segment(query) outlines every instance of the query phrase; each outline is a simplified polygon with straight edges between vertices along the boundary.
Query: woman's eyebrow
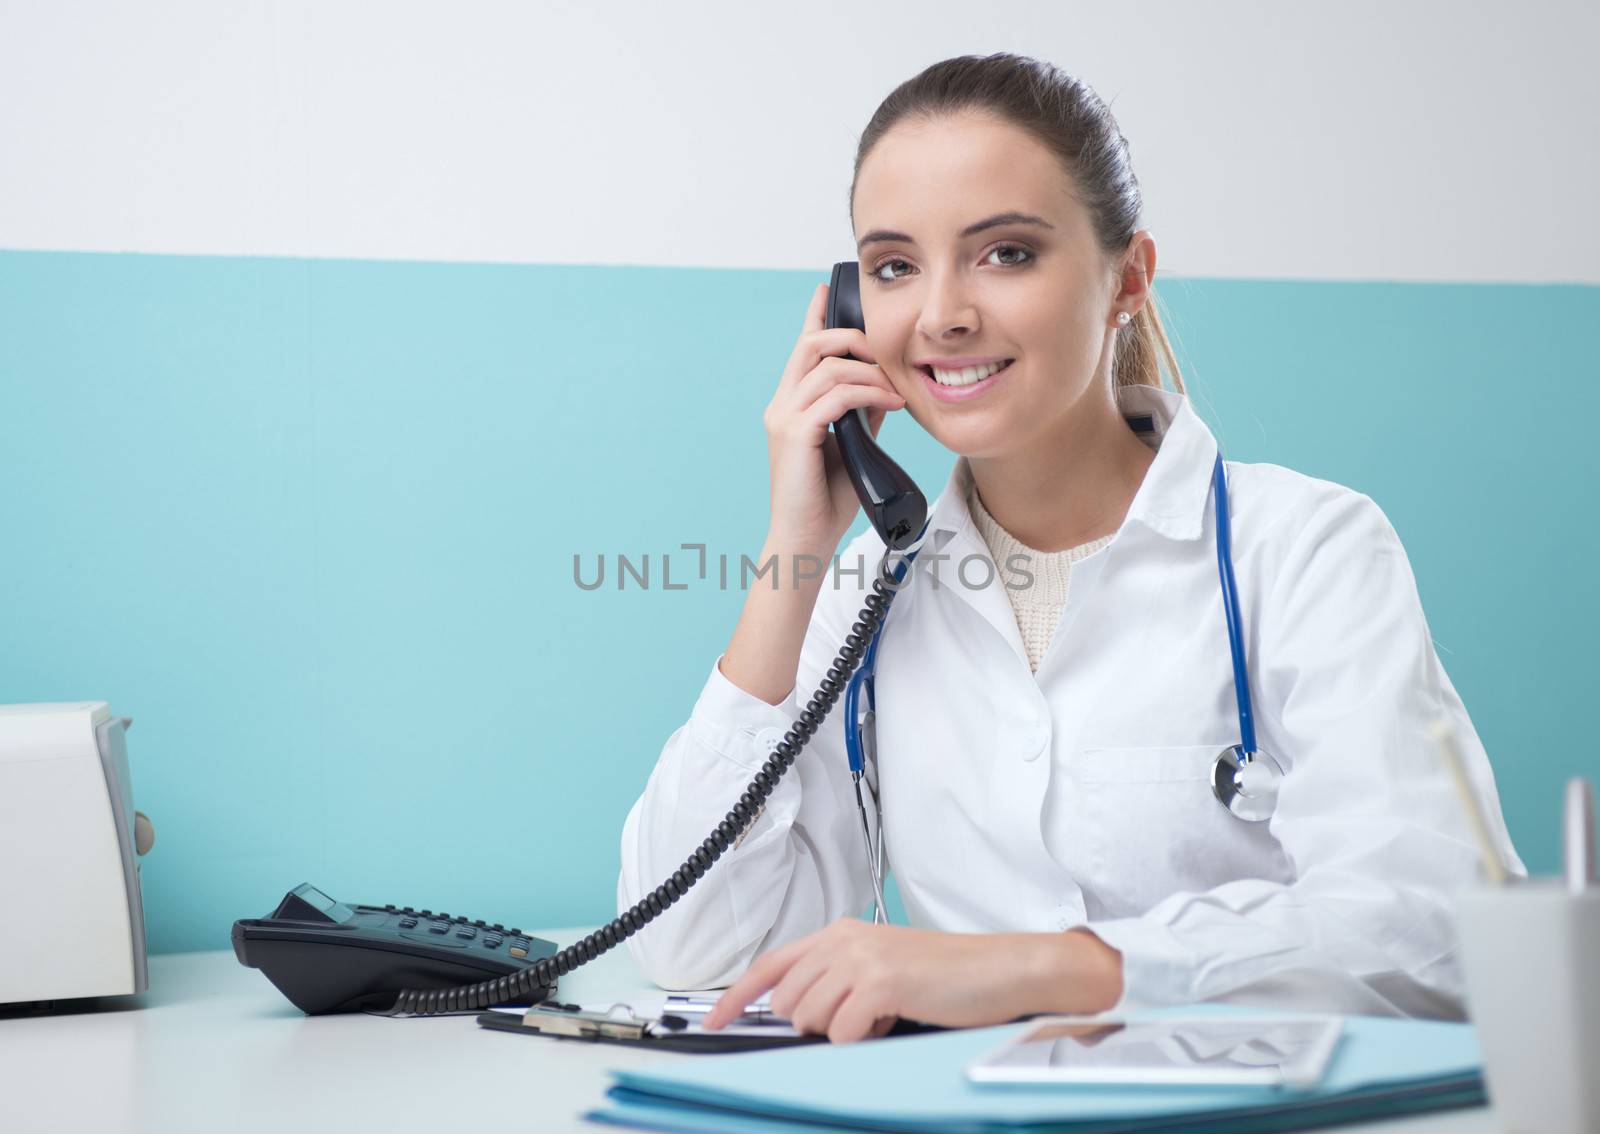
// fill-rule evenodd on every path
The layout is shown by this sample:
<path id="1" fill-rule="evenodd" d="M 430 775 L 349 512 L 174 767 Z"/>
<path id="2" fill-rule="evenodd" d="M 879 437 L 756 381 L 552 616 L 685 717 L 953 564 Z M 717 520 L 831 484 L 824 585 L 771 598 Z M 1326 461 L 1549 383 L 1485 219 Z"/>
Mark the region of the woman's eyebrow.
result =
<path id="1" fill-rule="evenodd" d="M 964 239 L 990 228 L 1010 224 L 1029 224 L 1053 230 L 1053 225 L 1042 217 L 1013 211 L 995 215 L 968 226 L 959 235 Z M 898 242 L 915 244 L 914 239 L 907 234 L 878 228 L 866 234 L 858 243 L 858 252 L 870 244 L 880 242 Z"/>

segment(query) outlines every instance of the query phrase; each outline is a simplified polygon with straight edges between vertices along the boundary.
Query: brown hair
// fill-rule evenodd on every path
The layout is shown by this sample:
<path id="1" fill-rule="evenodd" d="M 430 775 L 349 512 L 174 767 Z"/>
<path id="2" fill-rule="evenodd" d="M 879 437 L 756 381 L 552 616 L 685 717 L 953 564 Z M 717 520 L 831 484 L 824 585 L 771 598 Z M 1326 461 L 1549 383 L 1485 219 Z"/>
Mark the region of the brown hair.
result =
<path id="1" fill-rule="evenodd" d="M 1025 130 L 1056 155 L 1068 174 L 1074 196 L 1086 206 L 1099 246 L 1108 259 L 1124 252 L 1139 226 L 1143 198 L 1129 160 L 1129 145 L 1108 108 L 1090 87 L 1047 62 L 1006 52 L 985 56 L 965 55 L 937 62 L 895 88 L 878 107 L 859 140 L 850 192 L 851 218 L 856 184 L 864 158 L 892 127 L 908 117 L 926 121 L 969 110 L 991 113 Z M 1113 386 L 1145 385 L 1162 387 L 1161 362 L 1165 363 L 1177 392 L 1185 393 L 1182 376 L 1158 313 L 1152 284 L 1151 296 L 1131 322 L 1115 334 Z"/>

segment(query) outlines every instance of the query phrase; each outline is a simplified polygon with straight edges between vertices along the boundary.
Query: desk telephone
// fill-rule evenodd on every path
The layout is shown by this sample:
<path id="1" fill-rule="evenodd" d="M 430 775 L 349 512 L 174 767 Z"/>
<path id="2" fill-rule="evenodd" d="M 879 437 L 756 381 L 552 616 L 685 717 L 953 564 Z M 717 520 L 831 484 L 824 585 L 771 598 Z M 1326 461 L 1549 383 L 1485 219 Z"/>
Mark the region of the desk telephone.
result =
<path id="1" fill-rule="evenodd" d="M 623 914 L 580 941 L 558 951 L 551 943 L 493 926 L 404 907 L 344 906 L 306 883 L 291 891 L 268 918 L 238 920 L 233 927 L 234 952 L 242 964 L 259 968 L 298 1007 L 309 1014 L 361 1010 L 393 1016 L 479 1011 L 491 1005 L 537 1003 L 553 994 L 558 977 L 608 951 L 650 923 L 700 879 L 752 823 L 779 780 L 827 716 L 861 662 L 870 639 L 887 614 L 897 589 L 886 557 L 850 635 L 817 690 L 725 818 L 670 877 Z M 855 408 L 833 423 L 834 440 L 865 512 L 889 550 L 903 550 L 919 536 L 926 522 L 927 502 L 913 481 L 874 441 L 864 409 Z M 833 265 L 825 326 L 865 328 L 860 302 L 858 262 Z"/>

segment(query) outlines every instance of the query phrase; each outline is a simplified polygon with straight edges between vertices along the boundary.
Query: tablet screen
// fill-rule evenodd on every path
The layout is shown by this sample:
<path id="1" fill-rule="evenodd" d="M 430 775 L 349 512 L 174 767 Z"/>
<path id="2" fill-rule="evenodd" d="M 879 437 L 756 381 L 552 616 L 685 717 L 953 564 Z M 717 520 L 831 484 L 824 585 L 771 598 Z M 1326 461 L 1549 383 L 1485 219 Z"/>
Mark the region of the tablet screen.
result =
<path id="1" fill-rule="evenodd" d="M 1126 1020 L 1118 1018 L 1046 1018 L 967 1068 L 974 1081 L 1309 1085 L 1320 1078 L 1342 1027 L 1339 1018 L 1217 1017 L 1173 1017 Z"/>

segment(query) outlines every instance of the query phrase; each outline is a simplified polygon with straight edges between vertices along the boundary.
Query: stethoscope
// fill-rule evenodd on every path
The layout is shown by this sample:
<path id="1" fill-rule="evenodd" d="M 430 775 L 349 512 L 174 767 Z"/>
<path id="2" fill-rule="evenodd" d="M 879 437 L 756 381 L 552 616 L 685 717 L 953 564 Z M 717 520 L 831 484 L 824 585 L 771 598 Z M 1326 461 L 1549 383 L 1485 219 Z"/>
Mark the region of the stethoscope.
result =
<path id="1" fill-rule="evenodd" d="M 1211 783 L 1214 796 L 1235 818 L 1252 823 L 1268 820 L 1274 812 L 1284 772 L 1277 758 L 1257 748 L 1244 640 L 1231 552 L 1230 518 L 1223 461 L 1219 451 L 1215 461 L 1213 477 L 1216 513 L 1218 570 L 1231 656 L 1241 742 L 1222 749 L 1212 768 Z M 875 672 L 877 649 L 886 618 L 878 623 L 860 666 L 847 685 L 844 710 L 846 746 L 873 884 L 874 923 L 888 922 L 883 886 L 883 839 L 881 802 L 876 781 Z M 882 569 L 898 588 L 927 535 L 927 524 L 890 572 L 887 556 Z M 876 821 L 869 823 L 866 800 L 871 798 Z"/>

